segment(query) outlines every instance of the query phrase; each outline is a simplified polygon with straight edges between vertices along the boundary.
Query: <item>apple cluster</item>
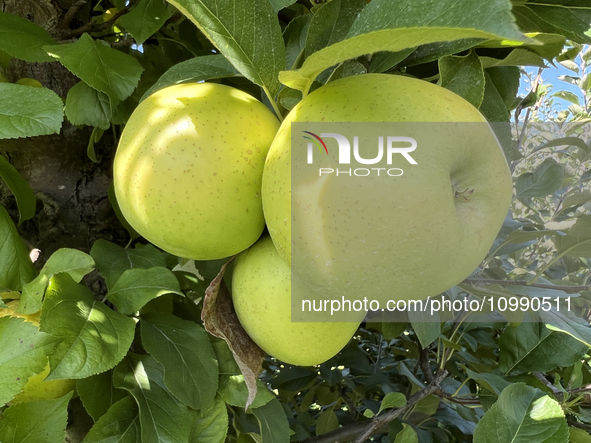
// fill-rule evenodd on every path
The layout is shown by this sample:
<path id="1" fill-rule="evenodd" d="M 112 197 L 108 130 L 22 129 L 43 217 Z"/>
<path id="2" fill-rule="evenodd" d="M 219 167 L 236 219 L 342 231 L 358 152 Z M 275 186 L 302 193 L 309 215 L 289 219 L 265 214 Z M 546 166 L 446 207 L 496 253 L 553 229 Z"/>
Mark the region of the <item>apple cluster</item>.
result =
<path id="1" fill-rule="evenodd" d="M 345 322 L 291 322 L 291 290 L 316 297 L 362 296 L 369 293 L 382 303 L 390 299 L 422 299 L 441 293 L 471 274 L 487 253 L 504 219 L 512 196 L 511 177 L 499 142 L 478 110 L 456 94 L 425 81 L 383 74 L 366 74 L 333 81 L 309 94 L 280 122 L 262 103 L 240 90 L 214 83 L 179 84 L 160 90 L 141 103 L 130 118 L 121 137 L 114 164 L 115 193 L 123 215 L 141 235 L 164 250 L 181 257 L 205 261 L 237 255 L 232 276 L 232 293 L 235 309 L 244 329 L 263 350 L 284 362 L 299 365 L 315 365 L 332 357 L 348 342 L 363 319 L 364 312 Z M 291 132 L 292 122 L 480 122 L 485 128 L 476 134 L 432 133 L 434 147 L 418 149 L 412 154 L 422 166 L 393 189 L 362 189 L 353 181 L 340 181 L 336 174 L 326 174 L 296 190 L 291 187 Z M 326 197 L 334 187 L 361 204 L 358 210 L 348 212 L 346 220 L 326 202 Z M 363 237 L 363 241 L 351 242 L 351 231 Z M 469 198 L 457 198 L 466 188 L 471 190 Z M 300 241 L 292 242 L 295 231 Z M 266 226 L 270 235 L 262 234 Z"/>

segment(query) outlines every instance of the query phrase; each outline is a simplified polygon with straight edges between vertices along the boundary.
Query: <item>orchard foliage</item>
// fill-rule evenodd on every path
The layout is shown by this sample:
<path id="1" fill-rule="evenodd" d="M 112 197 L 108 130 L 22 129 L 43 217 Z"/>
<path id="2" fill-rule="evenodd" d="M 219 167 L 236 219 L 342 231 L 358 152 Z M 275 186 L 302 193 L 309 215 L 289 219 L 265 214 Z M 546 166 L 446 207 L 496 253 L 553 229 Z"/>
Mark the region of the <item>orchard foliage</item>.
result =
<path id="1" fill-rule="evenodd" d="M 335 79 L 372 72 L 411 76 L 444 86 L 471 102 L 495 127 L 514 175 L 515 194 L 511 212 L 487 258 L 472 277 L 447 292 L 450 297 L 552 299 L 570 300 L 572 311 L 507 312 L 507 318 L 485 323 L 465 321 L 465 315 L 434 321 L 413 313 L 405 322 L 364 323 L 344 351 L 318 367 L 292 367 L 266 356 L 258 382 L 247 375 L 250 349 L 241 349 L 226 330 L 231 345 L 207 332 L 201 319 L 205 297 L 228 296 L 218 274 L 226 261 L 193 262 L 167 254 L 142 240 L 129 226 L 130 243 L 124 246 L 98 239 L 90 251 L 61 248 L 39 266 L 33 265 L 15 224 L 34 217 L 37 196 L 5 156 L 0 155 L 0 176 L 16 199 L 21 219 L 15 220 L 0 206 L 0 309 L 10 300 L 18 300 L 21 314 L 41 313 L 40 330 L 19 318 L 0 317 L 0 405 L 0 443 L 45 443 L 67 441 L 101 442 L 258 443 L 361 441 L 503 443 L 508 442 L 591 443 L 591 333 L 589 303 L 591 296 L 591 134 L 589 128 L 591 9 L 586 0 L 517 1 L 501 0 L 333 0 L 325 2 L 311 0 L 96 0 L 72 3 L 61 26 L 40 27 L 22 17 L 0 11 L 0 139 L 22 138 L 28 141 L 74 126 L 94 128 L 88 144 L 88 161 L 99 161 L 94 147 L 106 130 L 118 137 L 132 110 L 148 95 L 168 85 L 204 81 L 219 82 L 245 90 L 261 100 L 281 118 L 309 92 Z M 61 64 L 80 80 L 62 97 L 49 89 L 8 82 L 5 75 L 14 62 Z M 9 404 L 29 379 L 50 363 L 50 380 L 77 379 L 75 395 L 35 402 Z M 581 89 L 581 94 L 553 91 L 533 75 L 527 96 L 517 94 L 524 66 L 542 69 L 559 62 L 573 73 L 563 79 Z M 573 103 L 569 110 L 556 110 L 556 97 Z M 90 276 L 105 283 L 92 290 L 85 283 Z"/>

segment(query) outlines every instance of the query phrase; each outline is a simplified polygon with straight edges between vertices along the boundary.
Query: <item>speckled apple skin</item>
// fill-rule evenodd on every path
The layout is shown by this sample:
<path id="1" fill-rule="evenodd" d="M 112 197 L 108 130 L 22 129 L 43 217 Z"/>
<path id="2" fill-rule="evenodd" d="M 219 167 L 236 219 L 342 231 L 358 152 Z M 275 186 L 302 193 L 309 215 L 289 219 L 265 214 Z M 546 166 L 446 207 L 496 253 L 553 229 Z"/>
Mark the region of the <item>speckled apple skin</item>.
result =
<path id="1" fill-rule="evenodd" d="M 26 402 L 33 401 L 56 399 L 61 397 L 75 389 L 76 384 L 76 380 L 56 380 L 44 381 L 50 371 L 50 367 L 48 363 L 43 371 L 30 377 L 21 392 L 14 397 L 8 404 L 13 405 Z M 40 313 L 28 315 L 17 314 L 15 311 L 19 302 L 17 300 L 7 303 L 7 308 L 0 309 L 0 317 L 9 316 L 19 317 L 39 327 Z"/>
<path id="2" fill-rule="evenodd" d="M 133 113 L 122 134 L 114 162 L 114 187 L 117 200 L 124 216 L 134 229 L 152 243 L 170 253 L 182 257 L 203 260 L 218 259 L 236 254 L 252 245 L 261 234 L 264 227 L 260 190 L 264 160 L 279 126 L 279 121 L 263 104 L 244 92 L 224 85 L 209 83 L 193 83 L 173 86 L 160 90 L 143 101 Z"/>
<path id="3" fill-rule="evenodd" d="M 239 255 L 236 260 L 232 276 L 232 296 L 235 310 L 242 325 L 247 333 L 257 345 L 270 355 L 286 363 L 301 366 L 309 366 L 322 363 L 337 354 L 349 341 L 364 318 L 365 312 L 358 312 L 356 322 L 291 322 L 291 271 L 278 253 L 270 237 L 264 236 L 250 248 Z"/>
<path id="4" fill-rule="evenodd" d="M 464 140 L 451 132 L 427 134 L 434 141 L 427 146 L 420 146 L 411 154 L 421 167 L 404 166 L 404 174 L 388 188 L 383 180 L 367 180 L 368 188 L 359 187 L 360 181 L 339 181 L 332 176 L 323 183 L 311 184 L 304 193 L 307 201 L 292 205 L 291 162 L 291 122 L 487 122 L 471 104 L 450 91 L 422 80 L 383 74 L 366 74 L 336 80 L 312 92 L 293 109 L 282 124 L 267 157 L 262 186 L 263 206 L 269 232 L 283 259 L 312 286 L 319 287 L 336 296 L 372 297 L 384 302 L 390 299 L 424 299 L 438 294 L 457 284 L 473 272 L 488 252 L 506 216 L 512 196 L 512 180 L 503 152 L 492 130 L 484 125 L 481 139 Z M 458 190 L 473 189 L 468 202 L 460 203 L 454 197 L 453 186 Z M 292 251 L 292 226 L 297 233 L 297 251 Z M 327 199 L 326 195 L 343 196 L 343 202 Z M 365 245 L 372 243 L 376 248 L 368 250 Z M 303 225 L 291 226 L 294 219 Z"/>

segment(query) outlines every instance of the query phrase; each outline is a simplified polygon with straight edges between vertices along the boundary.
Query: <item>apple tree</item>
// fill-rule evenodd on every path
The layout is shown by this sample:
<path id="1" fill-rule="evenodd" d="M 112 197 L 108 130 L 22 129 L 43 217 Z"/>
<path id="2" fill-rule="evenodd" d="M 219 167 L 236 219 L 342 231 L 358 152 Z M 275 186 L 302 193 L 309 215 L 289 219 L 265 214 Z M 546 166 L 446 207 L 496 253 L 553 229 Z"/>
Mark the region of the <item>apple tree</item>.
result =
<path id="1" fill-rule="evenodd" d="M 508 442 L 591 443 L 591 184 L 591 49 L 591 7 L 587 0 L 326 0 L 0 0 L 0 383 L 0 443 L 107 442 L 234 443 L 439 442 L 503 443 Z M 122 132 L 135 109 L 155 93 L 173 85 L 204 82 L 226 85 L 252 95 L 281 121 L 309 94 L 340 78 L 373 74 L 409 77 L 438 85 L 465 99 L 489 121 L 502 145 L 514 181 L 511 208 L 486 257 L 468 278 L 444 292 L 448 300 L 488 300 L 502 315 L 476 322 L 465 309 L 440 318 L 410 311 L 396 321 L 363 321 L 343 349 L 324 363 L 312 366 L 290 365 L 262 351 L 242 328 L 232 303 L 229 258 L 192 261 L 156 247 L 140 235 L 123 216 L 113 189 L 113 161 Z M 544 80 L 546 69 L 560 64 L 570 72 L 552 85 Z M 196 234 L 206 230 L 205 220 L 192 226 Z M 303 344 L 294 339 L 284 346 L 296 349 Z M 318 346 L 333 338 L 317 334 Z M 174 178 L 159 185 L 175 190 Z M 439 277 L 418 268 L 424 279 Z"/>

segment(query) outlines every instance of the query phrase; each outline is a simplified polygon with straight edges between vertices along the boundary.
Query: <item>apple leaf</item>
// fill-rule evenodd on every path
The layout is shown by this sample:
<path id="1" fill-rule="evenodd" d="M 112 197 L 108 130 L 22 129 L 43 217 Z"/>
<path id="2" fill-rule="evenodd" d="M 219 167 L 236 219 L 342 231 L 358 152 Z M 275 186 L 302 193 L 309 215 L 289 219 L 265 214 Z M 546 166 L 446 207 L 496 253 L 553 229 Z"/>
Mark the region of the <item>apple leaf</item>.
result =
<path id="1" fill-rule="evenodd" d="M 489 372 L 479 373 L 473 371 L 467 368 L 467 374 L 471 379 L 475 380 L 478 384 L 491 392 L 495 393 L 498 397 L 506 387 L 512 384 L 500 376 Z"/>
<path id="2" fill-rule="evenodd" d="M 59 96 L 49 89 L 32 87 L 9 83 L 0 83 L 0 121 L 0 139 L 22 138 L 59 133 L 62 125 L 63 117 L 63 104 Z"/>
<path id="3" fill-rule="evenodd" d="M 69 401 L 73 393 L 71 392 L 58 399 L 29 402 L 18 404 L 9 408 L 4 411 L 4 417 L 0 422 L 0 441 L 8 443 L 34 443 L 57 442 L 64 441 L 68 417 L 67 409 Z"/>
<path id="4" fill-rule="evenodd" d="M 359 14 L 366 4 L 365 0 L 334 0 L 323 5 L 314 13 L 308 29 L 306 40 L 306 57 L 326 47 L 343 40 Z"/>
<path id="5" fill-rule="evenodd" d="M 35 374 L 42 372 L 47 364 L 46 352 L 42 342 L 45 335 L 39 331 L 38 327 L 20 318 L 6 316 L 0 319 L 0 405 L 4 405 L 22 390 L 28 379 Z"/>
<path id="6" fill-rule="evenodd" d="M 276 13 L 280 10 L 289 6 L 295 3 L 296 3 L 297 0 L 270 0 L 270 2 L 273 7 L 274 12 Z"/>
<path id="7" fill-rule="evenodd" d="M 226 404 L 218 395 L 208 406 L 198 411 L 190 410 L 192 417 L 191 421 L 193 425 L 189 442 L 194 443 L 208 442 L 213 443 L 224 443 L 228 431 L 229 419 Z"/>
<path id="8" fill-rule="evenodd" d="M 70 123 L 77 126 L 84 125 L 98 127 L 106 131 L 110 126 L 111 110 L 110 108 L 109 97 L 105 94 L 92 88 L 82 81 L 80 81 L 69 90 L 66 100 L 65 110 L 65 114 Z"/>
<path id="9" fill-rule="evenodd" d="M 171 15 L 164 0 L 142 0 L 135 7 L 131 9 L 129 13 L 125 14 L 120 18 L 121 24 L 135 39 L 138 44 L 143 44 L 147 38 L 151 36 L 160 29 Z"/>
<path id="10" fill-rule="evenodd" d="M 284 71 L 279 74 L 280 81 L 291 88 L 302 90 L 306 95 L 315 78 L 324 70 L 345 60 L 381 51 L 396 52 L 428 43 L 457 40 L 465 38 L 506 39 L 516 41 L 526 41 L 525 37 L 520 33 L 515 25 L 510 11 L 511 3 L 506 0 L 497 0 L 484 3 L 477 1 L 458 2 L 451 0 L 435 2 L 428 0 L 406 0 L 398 3 L 396 8 L 391 8 L 389 0 L 373 0 L 361 12 L 353 24 L 345 39 L 316 52 L 308 57 L 300 69 L 295 71 Z M 495 16 L 495 21 L 488 20 L 490 16 Z"/>
<path id="11" fill-rule="evenodd" d="M 533 173 L 525 173 L 520 175 L 515 181 L 515 186 L 518 197 L 544 197 L 553 193 L 561 188 L 564 177 L 564 171 L 563 167 L 551 158 L 546 158 L 542 164 L 535 169 Z"/>
<path id="12" fill-rule="evenodd" d="M 67 273 L 76 282 L 80 282 L 83 277 L 94 269 L 95 263 L 91 256 L 81 251 L 67 248 L 62 248 L 53 253 L 47 261 L 37 277 L 23 287 L 23 291 L 20 303 L 18 309 L 18 313 L 29 314 L 35 313 L 41 310 L 42 300 L 47 286 L 51 278 L 58 273 Z"/>
<path id="13" fill-rule="evenodd" d="M 279 90 L 280 85 L 277 79 L 278 72 L 285 67 L 285 49 L 278 20 L 269 1 L 245 0 L 169 0 L 169 2 L 190 19 L 219 50 L 241 74 L 267 91 L 267 95 L 273 99 Z"/>
<path id="14" fill-rule="evenodd" d="M 214 336 L 225 340 L 244 376 L 244 380 L 248 389 L 248 398 L 245 405 L 246 410 L 253 403 L 257 394 L 257 378 L 262 369 L 262 364 L 266 353 L 257 346 L 248 335 L 242 326 L 235 312 L 230 294 L 223 280 L 224 274 L 229 262 L 222 266 L 217 276 L 207 288 L 202 311 L 202 318 L 205 329 Z"/>
<path id="15" fill-rule="evenodd" d="M 202 409 L 211 403 L 216 395 L 218 384 L 218 367 L 215 355 L 207 334 L 201 327 L 194 322 L 183 320 L 173 315 L 162 313 L 155 313 L 143 317 L 140 323 L 140 327 L 143 347 L 164 367 L 164 382 L 169 391 L 180 401 L 194 409 Z"/>
<path id="16" fill-rule="evenodd" d="M 565 236 L 556 236 L 554 240 L 558 253 L 573 257 L 586 257 L 591 256 L 591 216 L 587 215 L 578 217 L 575 222 Z"/>
<path id="17" fill-rule="evenodd" d="M 300 56 L 303 56 L 305 50 L 307 34 L 312 18 L 312 14 L 306 14 L 295 18 L 289 22 L 283 33 L 283 38 L 285 42 L 286 58 L 286 69 L 292 68 Z"/>
<path id="18" fill-rule="evenodd" d="M 591 434 L 584 430 L 572 427 L 569 427 L 569 443 L 591 443 Z"/>
<path id="19" fill-rule="evenodd" d="M 86 410 L 96 423 L 112 406 L 120 400 L 129 395 L 126 391 L 113 387 L 113 369 L 93 376 L 78 380 L 76 384 L 76 390 Z"/>
<path id="20" fill-rule="evenodd" d="M 112 288 L 124 272 L 129 269 L 136 268 L 148 269 L 154 267 L 166 267 L 166 262 L 162 253 L 152 245 L 142 245 L 139 247 L 125 249 L 113 243 L 107 241 L 103 239 L 99 239 L 93 245 L 90 254 L 94 259 L 101 274 L 105 280 L 109 288 Z"/>
<path id="21" fill-rule="evenodd" d="M 478 108 L 481 104 L 484 97 L 485 82 L 484 73 L 479 57 L 472 51 L 468 56 L 448 56 L 442 57 L 439 61 L 440 81 L 442 86 L 456 93 L 471 103 L 474 107 Z"/>
<path id="22" fill-rule="evenodd" d="M 419 439 L 417 434 L 413 427 L 405 423 L 402 423 L 402 428 L 396 435 L 394 440 L 390 440 L 394 443 L 419 443 Z"/>
<path id="23" fill-rule="evenodd" d="M 48 54 L 65 66 L 66 68 L 93 88 L 104 93 L 111 99 L 111 110 L 114 110 L 118 103 L 130 96 L 136 88 L 144 69 L 134 57 L 112 48 L 107 43 L 100 40 L 95 40 L 89 35 L 85 33 L 74 43 L 63 44 L 44 47 Z"/>
<path id="24" fill-rule="evenodd" d="M 69 274 L 61 273 L 51 278 L 41 314 L 41 330 L 52 336 L 51 340 L 56 343 L 56 347 L 49 356 L 51 370 L 48 380 L 85 378 L 111 369 L 125 356 L 134 338 L 135 326 L 134 320 L 116 312 L 97 300 L 87 287 L 76 283 Z"/>
<path id="25" fill-rule="evenodd" d="M 0 246 L 0 258 L 0 287 L 6 288 L 16 291 L 20 291 L 24 285 L 33 279 L 37 273 L 29 256 L 29 254 L 10 216 L 4 207 L 0 204 Z"/>
<path id="26" fill-rule="evenodd" d="M 372 73 L 383 73 L 395 67 L 399 63 L 407 58 L 411 54 L 417 49 L 413 47 L 414 48 L 409 48 L 396 52 L 386 52 L 388 51 L 377 52 L 372 55 L 372 57 L 369 71 Z"/>
<path id="27" fill-rule="evenodd" d="M 406 405 L 406 398 L 404 394 L 397 392 L 391 392 L 386 394 L 382 400 L 378 413 L 378 414 L 382 411 L 386 409 L 393 408 L 398 408 L 402 407 Z"/>
<path id="28" fill-rule="evenodd" d="M 168 269 L 164 267 L 156 267 L 148 269 L 134 268 L 124 271 L 107 295 L 106 298 L 116 306 L 118 311 L 121 313 L 130 315 L 140 310 L 149 301 L 162 295 L 171 293 L 183 296 L 183 294 L 180 290 L 179 282 L 175 275 Z"/>
<path id="29" fill-rule="evenodd" d="M 197 82 L 236 76 L 240 76 L 238 72 L 226 58 L 220 54 L 197 57 L 178 63 L 165 72 L 147 92 L 142 96 L 141 101 L 145 100 L 149 96 L 159 90 L 172 85 L 190 82 Z"/>
<path id="30" fill-rule="evenodd" d="M 109 441 L 113 441 L 119 443 L 141 443 L 140 434 L 140 422 L 137 404 L 131 396 L 127 396 L 112 405 L 100 419 L 95 419 L 95 423 L 84 439 L 84 443 L 104 443 Z"/>
<path id="31" fill-rule="evenodd" d="M 547 443 L 564 442 L 568 441 L 568 428 L 563 411 L 559 404 L 548 395 L 544 395 L 541 391 L 523 383 L 514 383 L 503 390 L 497 401 L 485 414 L 474 431 L 474 443 L 495 443 L 507 441 L 518 442 L 530 442 L 534 437 L 536 442 Z"/>
<path id="32" fill-rule="evenodd" d="M 220 378 L 219 388 L 218 391 L 224 402 L 230 405 L 246 409 L 251 391 L 247 386 L 243 375 L 226 375 L 222 374 Z M 253 408 L 257 408 L 266 404 L 274 398 L 274 394 L 259 380 L 257 380 L 257 391 L 255 399 L 247 406 Z"/>
<path id="33" fill-rule="evenodd" d="M 164 382 L 164 369 L 155 359 L 148 355 L 140 355 L 129 353 L 127 357 L 115 368 L 114 377 L 115 386 L 129 391 L 134 398 L 139 408 L 139 418 L 141 425 L 141 443 L 175 443 L 188 440 L 190 433 L 190 414 L 188 408 L 175 398 L 167 389 Z"/>
<path id="34" fill-rule="evenodd" d="M 559 332 L 551 331 L 543 323 L 533 322 L 524 322 L 516 327 L 508 326 L 503 332 L 499 339 L 500 353 L 499 368 L 503 373 L 546 372 L 553 370 L 558 366 L 570 366 L 577 362 L 586 352 L 588 347 L 576 340 Z"/>
<path id="35" fill-rule="evenodd" d="M 260 425 L 262 441 L 264 442 L 283 443 L 289 443 L 290 439 L 290 430 L 285 411 L 278 399 L 274 397 L 271 401 L 264 405 L 253 409 L 253 413 L 257 419 Z"/>
<path id="36" fill-rule="evenodd" d="M 0 177 L 6 184 L 15 197 L 19 211 L 19 225 L 24 221 L 30 219 L 35 216 L 36 202 L 36 198 L 34 193 L 30 186 L 27 182 L 10 163 L 3 155 L 0 155 Z"/>
<path id="37" fill-rule="evenodd" d="M 14 57 L 29 62 L 47 62 L 54 61 L 46 53 L 43 49 L 43 45 L 52 45 L 57 43 L 49 36 L 46 30 L 26 19 L 16 15 L 0 12 L 0 49 Z"/>
<path id="38" fill-rule="evenodd" d="M 558 311 L 552 308 L 549 312 L 541 311 L 539 313 L 541 319 L 546 325 L 548 329 L 566 334 L 591 348 L 591 327 L 588 321 L 577 317 L 571 312 L 565 309 Z"/>

